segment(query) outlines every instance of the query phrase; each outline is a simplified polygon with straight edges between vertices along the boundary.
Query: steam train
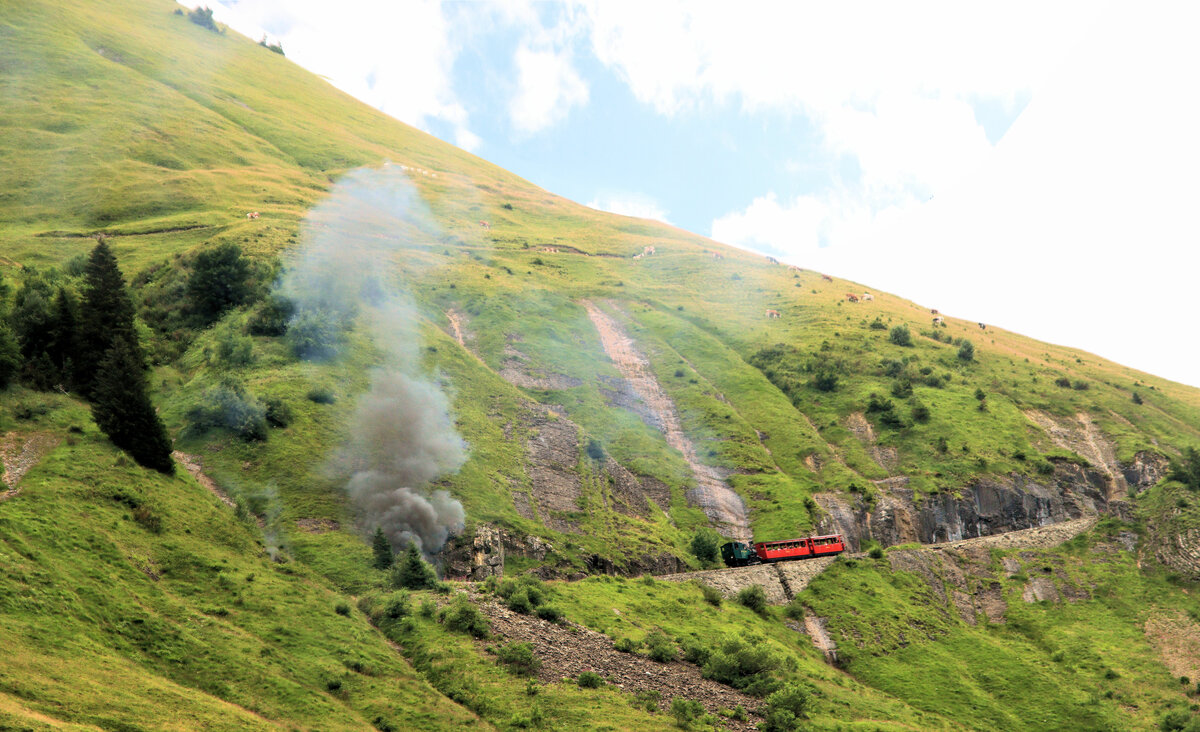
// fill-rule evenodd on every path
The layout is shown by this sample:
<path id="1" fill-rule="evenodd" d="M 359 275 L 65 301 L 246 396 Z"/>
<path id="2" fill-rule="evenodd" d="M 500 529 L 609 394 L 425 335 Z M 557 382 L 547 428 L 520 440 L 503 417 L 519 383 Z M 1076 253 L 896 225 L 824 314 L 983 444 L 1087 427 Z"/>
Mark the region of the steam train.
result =
<path id="1" fill-rule="evenodd" d="M 721 556 L 727 566 L 732 567 L 835 555 L 846 550 L 845 542 L 842 536 L 837 534 L 780 541 L 751 543 L 745 542 L 727 542 L 721 546 Z"/>

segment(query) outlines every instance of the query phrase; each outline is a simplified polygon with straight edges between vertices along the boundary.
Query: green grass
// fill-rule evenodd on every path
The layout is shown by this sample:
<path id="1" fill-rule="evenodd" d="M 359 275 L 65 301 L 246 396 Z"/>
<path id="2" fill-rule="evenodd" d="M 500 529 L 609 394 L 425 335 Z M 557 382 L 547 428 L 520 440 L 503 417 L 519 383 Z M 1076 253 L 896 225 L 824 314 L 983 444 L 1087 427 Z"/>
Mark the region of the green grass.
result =
<path id="1" fill-rule="evenodd" d="M 381 714 L 405 725 L 468 723 L 474 716 L 442 698 L 389 649 L 383 638 L 357 612 L 343 618 L 334 607 L 345 600 L 302 563 L 271 563 L 253 527 L 238 521 L 230 510 L 187 476 L 168 478 L 138 468 L 97 433 L 85 409 L 66 398 L 50 399 L 48 414 L 16 424 L 18 438 L 34 433 L 64 434 L 68 425 L 83 426 L 82 434 L 71 433 L 23 478 L 18 495 L 4 503 L 0 521 L 0 628 L 8 645 L 0 675 L 0 698 L 21 722 L 37 714 L 72 723 L 104 727 L 135 726 L 168 710 L 180 725 L 221 729 L 272 728 L 278 725 L 356 727 Z M 137 519 L 136 507 L 159 519 L 158 533 Z M 341 679 L 343 692 L 336 696 L 325 689 L 329 679 Z M 352 672 L 345 663 L 360 660 L 367 672 Z M 2 400 L 7 415 L 16 399 Z"/>
<path id="2" fill-rule="evenodd" d="M 402 284 L 418 307 L 422 370 L 445 386 L 470 457 L 460 471 L 439 481 L 467 507 L 468 532 L 482 524 L 544 538 L 555 547 L 545 562 L 564 574 L 583 570 L 592 554 L 628 570 L 641 555 L 670 553 L 695 566 L 685 546 L 706 517 L 683 499 L 693 476 L 659 431 L 611 399 L 618 377 L 581 302 L 588 298 L 621 322 L 672 400 L 703 462 L 729 472 L 759 539 L 788 537 L 814 526 L 813 494 L 870 488 L 888 473 L 847 425 L 875 393 L 891 399 L 906 426 L 891 428 L 869 413 L 879 446 L 896 449 L 899 473 L 919 492 L 956 492 L 978 478 L 1032 477 L 1046 458 L 1080 459 L 1053 444 L 1022 413 L 1036 409 L 1063 420 L 1085 412 L 1126 462 L 1141 450 L 1169 455 L 1200 443 L 1200 392 L 1080 352 L 950 317 L 938 332 L 975 343 L 976 359 L 963 364 L 954 346 L 933 339 L 929 308 L 884 292 L 859 305 L 843 299 L 865 285 L 791 270 L 663 224 L 609 215 L 575 204 L 375 111 L 235 32 L 212 33 L 187 21 L 168 0 L 34 1 L 0 6 L 0 274 L 12 286 L 27 268 L 64 268 L 91 248 L 94 234 L 109 235 L 140 305 L 156 403 L 183 450 L 201 455 L 216 482 L 265 521 L 267 531 L 241 521 L 189 478 L 149 476 L 118 455 L 97 433 L 83 405 L 67 396 L 12 389 L 0 397 L 3 432 L 52 434 L 62 440 L 0 509 L 0 631 L 13 649 L 0 662 L 0 726 L 121 727 L 173 710 L 185 727 L 363 727 L 379 717 L 398 728 L 481 724 L 474 713 L 437 690 L 457 672 L 479 686 L 470 696 L 488 725 L 520 723 L 524 688 L 475 645 L 419 618 L 398 636 L 416 670 L 356 611 L 343 618 L 335 605 L 383 590 L 331 462 L 347 438 L 349 415 L 384 356 L 362 328 L 352 330 L 344 357 L 321 364 L 295 361 L 281 339 L 254 337 L 250 361 L 231 365 L 214 356 L 219 339 L 243 333 L 249 314 L 236 310 L 205 332 L 181 324 L 179 289 L 197 249 L 232 241 L 269 273 L 303 240 L 306 217 L 348 171 L 392 162 L 425 171 L 411 177 L 432 218 L 415 226 L 386 217 L 362 225 L 395 246 L 380 268 Z M 1155 567 L 1093 557 L 1086 540 L 1052 553 L 1072 575 L 1097 586 L 1091 600 L 1071 605 L 1024 605 L 1016 578 L 1003 581 L 1011 619 L 1004 627 L 970 626 L 932 600 L 924 581 L 870 562 L 839 567 L 814 582 L 803 598 L 847 637 L 848 674 L 830 667 L 773 609 L 766 620 L 734 605 L 707 606 L 693 587 L 595 578 L 556 590 L 567 616 L 615 636 L 641 639 L 652 630 L 702 640 L 749 631 L 795 662 L 792 674 L 818 690 L 815 728 L 986 728 L 1151 728 L 1160 710 L 1184 703 L 1136 631 L 1151 608 L 1185 608 L 1187 596 Z M 551 530 L 538 510 L 524 518 L 514 501 L 533 489 L 525 446 L 535 408 L 579 425 L 576 533 Z M 251 396 L 285 401 L 295 418 L 260 444 L 224 433 L 184 434 L 187 411 L 225 379 L 236 379 Z M 661 728 L 664 719 L 621 706 L 619 692 L 552 684 L 539 697 L 542 711 L 560 727 Z M 667 485 L 669 510 L 632 518 L 613 508 L 612 489 L 583 448 L 593 440 L 630 472 Z M 1139 529 L 1151 542 L 1200 526 L 1195 495 L 1167 482 L 1137 499 Z M 530 372 L 575 380 L 576 386 L 538 389 L 515 387 L 499 374 L 522 356 Z M 813 360 L 840 363 L 839 388 L 825 393 L 809 385 Z M 448 335 L 450 308 L 465 316 L 469 349 Z M 159 535 L 132 519 L 136 502 L 163 522 Z M 909 326 L 914 344 L 900 348 L 886 337 L 897 324 Z M 339 521 L 337 530 L 309 533 L 298 521 Z M 534 570 L 534 560 L 509 555 L 508 572 Z M 306 397 L 315 388 L 329 389 L 337 401 L 320 405 Z M 915 400 L 930 408 L 928 423 L 911 420 Z M 787 346 L 773 362 L 754 357 L 777 343 Z M 913 381 L 913 396 L 890 396 L 904 377 Z M 1088 384 L 1086 391 L 1055 386 L 1058 377 Z M 652 244 L 658 253 L 635 261 L 630 257 Z M 270 563 L 266 545 L 291 561 Z"/>

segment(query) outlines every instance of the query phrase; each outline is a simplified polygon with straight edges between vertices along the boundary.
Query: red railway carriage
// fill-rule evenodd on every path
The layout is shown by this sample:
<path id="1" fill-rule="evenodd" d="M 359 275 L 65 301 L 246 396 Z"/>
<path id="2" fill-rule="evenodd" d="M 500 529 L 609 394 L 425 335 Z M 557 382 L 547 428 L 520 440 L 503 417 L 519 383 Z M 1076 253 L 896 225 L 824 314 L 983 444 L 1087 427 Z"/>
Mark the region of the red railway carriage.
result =
<path id="1" fill-rule="evenodd" d="M 754 548 L 759 560 L 765 562 L 770 562 L 830 555 L 835 555 L 845 550 L 845 544 L 843 538 L 839 535 L 827 535 L 782 541 L 754 543 Z"/>

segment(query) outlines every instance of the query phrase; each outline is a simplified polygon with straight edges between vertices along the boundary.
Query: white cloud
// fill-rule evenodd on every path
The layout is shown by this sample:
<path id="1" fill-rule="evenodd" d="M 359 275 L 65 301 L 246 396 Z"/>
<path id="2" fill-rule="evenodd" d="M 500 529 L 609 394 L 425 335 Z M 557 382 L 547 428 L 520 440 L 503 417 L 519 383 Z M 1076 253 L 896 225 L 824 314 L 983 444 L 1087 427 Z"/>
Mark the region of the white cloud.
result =
<path id="1" fill-rule="evenodd" d="M 535 50 L 527 46 L 522 46 L 516 51 L 515 60 L 518 76 L 518 91 L 511 99 L 509 110 L 514 127 L 520 132 L 526 134 L 536 133 L 557 123 L 566 117 L 572 107 L 587 103 L 589 96 L 588 87 L 573 68 L 568 54 L 564 51 L 546 50 Z"/>
<path id="2" fill-rule="evenodd" d="M 656 220 L 670 224 L 666 212 L 651 198 L 640 194 L 628 193 L 618 193 L 599 196 L 586 204 L 590 208 L 626 216 Z"/>
<path id="3" fill-rule="evenodd" d="M 398 119 L 428 132 L 434 120 L 452 126 L 457 144 L 470 149 L 479 147 L 480 138 L 469 130 L 469 115 L 454 93 L 452 78 L 453 63 L 460 51 L 456 30 L 436 0 L 410 0 L 398 3 L 379 3 L 368 0 L 341 0 L 335 4 L 318 0 L 290 0 L 286 4 L 273 0 L 217 0 L 212 5 L 216 19 L 255 39 L 266 33 L 281 42 L 288 57 L 305 68 L 329 79 L 335 86 Z"/>
<path id="4" fill-rule="evenodd" d="M 995 324 L 1041 339 L 1081 347 L 1130 366 L 1200 386 L 1193 345 L 1180 331 L 1195 308 L 1192 280 L 1200 267 L 1200 240 L 1194 219 L 1194 202 L 1200 198 L 1200 146 L 1188 73 L 1200 65 L 1200 51 L 1188 36 L 1195 20 L 1162 11 L 1108 17 L 1094 24 L 1052 75 L 1039 79 L 1030 104 L 1003 139 L 949 182 L 940 184 L 933 200 L 856 211 L 843 197 L 830 193 L 782 202 L 769 195 L 713 222 L 713 235 L 916 298 L 951 314 Z M 920 163 L 881 160 L 879 170 L 918 168 Z M 817 249 L 812 231 L 826 232 L 832 245 Z M 855 190 L 849 200 L 865 200 L 870 194 Z M 936 170 L 920 174 L 933 181 L 944 175 Z"/>

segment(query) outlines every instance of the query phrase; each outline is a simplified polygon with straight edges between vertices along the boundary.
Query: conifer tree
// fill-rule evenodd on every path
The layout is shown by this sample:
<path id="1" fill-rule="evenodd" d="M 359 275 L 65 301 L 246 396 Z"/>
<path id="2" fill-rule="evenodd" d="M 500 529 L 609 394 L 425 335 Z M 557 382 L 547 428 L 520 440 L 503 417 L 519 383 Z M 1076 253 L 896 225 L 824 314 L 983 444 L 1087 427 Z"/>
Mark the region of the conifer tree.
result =
<path id="1" fill-rule="evenodd" d="M 124 340 L 132 358 L 142 368 L 144 360 L 137 338 L 134 322 L 135 311 L 116 260 L 106 240 L 102 238 L 90 254 L 85 270 L 85 283 L 80 318 L 78 359 L 75 363 L 75 374 L 80 390 L 89 397 L 93 394 L 101 361 L 117 340 Z"/>
<path id="2" fill-rule="evenodd" d="M 69 388 L 74 384 L 74 364 L 79 358 L 79 304 L 74 294 L 65 288 L 60 287 L 53 303 L 49 337 L 46 350 L 52 363 L 59 373 L 62 385 Z"/>
<path id="3" fill-rule="evenodd" d="M 5 389 L 19 370 L 21 362 L 18 343 L 7 322 L 0 320 L 0 390 Z"/>
<path id="4" fill-rule="evenodd" d="M 424 589 L 434 587 L 438 581 L 433 570 L 424 560 L 415 544 L 410 542 L 403 556 L 398 559 L 392 570 L 392 584 L 398 588 L 411 589 Z"/>
<path id="5" fill-rule="evenodd" d="M 394 559 L 393 551 L 390 542 L 384 533 L 381 527 L 377 527 L 373 537 L 373 546 L 374 558 L 373 565 L 376 569 L 387 570 L 393 565 Z"/>
<path id="6" fill-rule="evenodd" d="M 145 378 L 142 360 L 125 338 L 118 338 L 98 365 L 92 389 L 92 411 L 95 422 L 116 446 L 126 451 L 141 465 L 168 474 L 174 471 L 171 441 L 146 392 Z"/>

